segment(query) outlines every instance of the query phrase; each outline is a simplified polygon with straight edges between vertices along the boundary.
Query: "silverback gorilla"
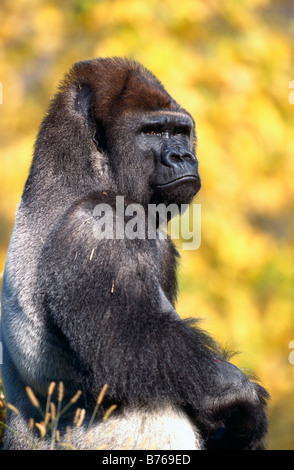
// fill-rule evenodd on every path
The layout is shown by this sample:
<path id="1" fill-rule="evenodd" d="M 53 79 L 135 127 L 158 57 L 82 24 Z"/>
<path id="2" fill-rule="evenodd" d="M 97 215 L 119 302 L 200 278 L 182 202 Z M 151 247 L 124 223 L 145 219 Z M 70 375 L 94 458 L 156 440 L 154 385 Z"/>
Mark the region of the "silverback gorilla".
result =
<path id="1" fill-rule="evenodd" d="M 105 445 L 109 449 L 262 449 L 267 426 L 266 410 L 268 393 L 230 362 L 228 356 L 194 321 L 181 319 L 175 310 L 177 287 L 176 276 L 177 252 L 170 238 L 113 236 L 105 229 L 104 237 L 95 235 L 95 223 L 100 220 L 94 209 L 100 204 L 116 213 L 116 197 L 122 195 L 125 210 L 131 204 L 140 205 L 144 213 L 150 204 L 189 204 L 201 187 L 195 151 L 196 136 L 193 119 L 167 92 L 155 76 L 139 64 L 121 58 L 105 58 L 76 63 L 65 77 L 40 127 L 30 171 L 18 209 L 4 274 L 2 296 L 1 339 L 3 350 L 2 378 L 7 401 L 18 408 L 18 412 L 8 409 L 4 449 L 31 448 L 30 436 L 47 423 L 47 433 L 37 446 L 50 449 L 53 419 L 41 417 L 39 408 L 46 410 L 49 384 L 64 384 L 63 404 L 71 403 L 58 422 L 61 444 L 64 440 L 78 449 L 97 449 Z M 126 211 L 113 230 L 123 233 L 125 223 L 130 219 Z M 77 407 L 85 412 L 81 426 L 72 424 Z M 38 400 L 39 407 L 28 399 L 26 388 L 30 386 Z M 29 418 L 41 425 L 28 433 Z M 104 398 L 97 409 L 97 397 L 104 387 Z M 76 391 L 82 391 L 76 403 L 69 402 Z M 103 419 L 108 409 L 114 410 L 107 420 Z M 158 219 L 155 228 L 159 234 L 160 227 Z M 71 425 L 70 437 L 64 435 Z"/>

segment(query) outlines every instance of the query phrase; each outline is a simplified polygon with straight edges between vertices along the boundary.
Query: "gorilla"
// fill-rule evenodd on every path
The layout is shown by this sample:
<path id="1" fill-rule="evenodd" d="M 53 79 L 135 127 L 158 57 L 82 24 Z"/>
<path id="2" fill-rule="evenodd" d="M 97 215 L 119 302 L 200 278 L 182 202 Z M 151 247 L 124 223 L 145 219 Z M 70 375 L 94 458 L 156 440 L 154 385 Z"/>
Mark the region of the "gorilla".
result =
<path id="1" fill-rule="evenodd" d="M 244 373 L 230 362 L 230 356 L 206 333 L 200 329 L 197 320 L 180 319 L 175 309 L 177 290 L 176 270 L 179 255 L 170 237 L 160 237 L 160 220 L 155 221 L 156 237 L 126 237 L 123 229 L 130 220 L 129 207 L 134 204 L 146 215 L 149 205 L 189 204 L 201 187 L 195 150 L 196 142 L 195 126 L 191 115 L 174 100 L 155 76 L 138 63 L 117 57 L 96 59 L 75 63 L 62 82 L 40 127 L 30 170 L 18 208 L 5 268 L 2 291 L 1 340 L 3 347 L 2 379 L 7 402 L 14 406 L 8 407 L 4 449 L 52 448 L 53 416 L 39 416 L 48 403 L 48 387 L 63 383 L 62 408 L 58 423 L 59 438 L 54 440 L 54 448 L 70 445 L 77 449 L 157 449 L 161 450 L 232 449 L 263 449 L 267 425 L 266 413 L 268 394 L 253 376 Z M 83 422 L 78 426 L 73 423 L 77 409 L 83 412 Z M 117 213 L 117 197 L 123 197 L 123 215 Z M 114 224 L 109 226 L 109 207 L 115 219 Z M 102 234 L 95 231 L 102 219 L 104 223 Z M 27 390 L 33 392 L 36 400 L 29 400 Z M 57 401 L 56 388 L 52 396 L 53 405 Z M 47 426 L 41 437 L 39 429 Z M 78 399 L 71 399 L 80 390 Z"/>

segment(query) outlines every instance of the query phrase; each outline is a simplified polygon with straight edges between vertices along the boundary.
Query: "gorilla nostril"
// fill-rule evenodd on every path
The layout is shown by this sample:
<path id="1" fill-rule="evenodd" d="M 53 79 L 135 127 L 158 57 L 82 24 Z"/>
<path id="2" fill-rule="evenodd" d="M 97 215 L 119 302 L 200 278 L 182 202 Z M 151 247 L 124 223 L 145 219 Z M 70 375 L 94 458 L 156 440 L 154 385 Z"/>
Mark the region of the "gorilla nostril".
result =
<path id="1" fill-rule="evenodd" d="M 185 160 L 191 160 L 195 159 L 195 155 L 191 152 L 190 151 L 186 151 L 183 155 L 182 158 Z"/>
<path id="2" fill-rule="evenodd" d="M 170 151 L 165 154 L 165 156 L 163 153 L 163 163 L 169 166 L 172 166 L 177 163 L 186 161 L 187 160 L 191 160 L 195 157 L 194 156 L 191 152 L 184 150 L 185 151 L 170 150 Z"/>
<path id="3" fill-rule="evenodd" d="M 177 162 L 182 160 L 182 157 L 180 153 L 172 152 L 168 157 L 169 160 Z"/>

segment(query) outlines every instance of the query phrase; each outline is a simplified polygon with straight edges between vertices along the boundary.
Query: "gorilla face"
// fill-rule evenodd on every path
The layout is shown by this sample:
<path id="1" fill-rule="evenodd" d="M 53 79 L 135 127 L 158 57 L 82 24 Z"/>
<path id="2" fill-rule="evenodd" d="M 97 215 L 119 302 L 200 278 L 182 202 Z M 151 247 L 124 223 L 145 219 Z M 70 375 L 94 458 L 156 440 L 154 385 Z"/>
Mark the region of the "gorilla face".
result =
<path id="1" fill-rule="evenodd" d="M 127 195 L 137 202 L 144 204 L 152 203 L 179 204 L 189 203 L 199 190 L 201 185 L 198 170 L 198 162 L 194 152 L 194 142 L 195 138 L 194 123 L 189 114 L 183 111 L 174 111 L 162 110 L 121 116 L 116 125 L 111 129 L 106 140 L 109 159 L 112 164 L 118 189 L 121 194 Z M 110 156 L 116 155 L 115 159 Z"/>
<path id="2" fill-rule="evenodd" d="M 146 122 L 142 121 L 142 128 L 139 139 L 141 146 L 145 147 L 145 151 L 153 154 L 154 160 L 154 170 L 150 179 L 150 183 L 153 193 L 151 198 L 153 202 L 178 203 L 189 203 L 200 189 L 200 180 L 198 172 L 198 162 L 193 149 L 194 124 L 189 115 L 180 112 L 174 113 L 163 112 L 161 113 L 153 113 L 147 116 Z"/>

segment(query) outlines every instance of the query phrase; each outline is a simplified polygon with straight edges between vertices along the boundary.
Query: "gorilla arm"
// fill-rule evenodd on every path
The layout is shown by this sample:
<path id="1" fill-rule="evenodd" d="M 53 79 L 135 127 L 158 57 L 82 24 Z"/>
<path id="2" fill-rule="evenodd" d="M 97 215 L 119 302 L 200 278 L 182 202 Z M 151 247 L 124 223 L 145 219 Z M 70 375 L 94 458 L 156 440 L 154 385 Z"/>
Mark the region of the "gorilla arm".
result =
<path id="1" fill-rule="evenodd" d="M 76 388 L 83 391 L 87 409 L 93 410 L 98 393 L 104 384 L 109 384 L 104 406 L 112 404 L 120 405 L 147 406 L 151 403 L 171 404 L 185 411 L 201 432 L 211 447 L 246 448 L 256 446 L 266 430 L 265 406 L 266 392 L 258 385 L 251 381 L 238 369 L 227 361 L 225 356 L 208 336 L 190 321 L 180 319 L 175 313 L 174 309 L 166 298 L 164 302 L 159 278 L 158 251 L 156 240 L 133 240 L 123 239 L 97 240 L 93 234 L 93 209 L 101 200 L 102 195 L 91 195 L 70 209 L 57 230 L 49 238 L 44 248 L 40 262 L 40 278 L 44 312 L 59 331 L 65 348 L 69 348 L 72 353 L 76 379 Z M 115 195 L 103 196 L 103 202 L 114 208 Z"/>

